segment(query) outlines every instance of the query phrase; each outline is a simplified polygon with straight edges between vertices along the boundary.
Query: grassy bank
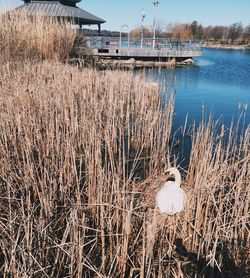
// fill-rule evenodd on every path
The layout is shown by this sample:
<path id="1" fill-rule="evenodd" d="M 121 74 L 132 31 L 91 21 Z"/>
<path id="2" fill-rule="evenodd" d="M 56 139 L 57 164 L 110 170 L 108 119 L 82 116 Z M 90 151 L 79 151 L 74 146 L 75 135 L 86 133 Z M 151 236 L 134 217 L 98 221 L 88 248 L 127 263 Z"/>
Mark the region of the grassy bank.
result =
<path id="1" fill-rule="evenodd" d="M 229 277 L 243 277 L 247 275 L 249 232 L 249 191 L 250 131 L 249 126 L 238 141 L 235 126 L 224 127 L 217 133 L 218 128 L 212 120 L 193 128 L 191 157 L 188 172 L 181 172 L 185 180 L 182 187 L 186 190 L 188 200 L 185 211 L 173 217 L 161 215 L 155 206 L 155 194 L 164 181 L 163 174 L 173 160 L 170 156 L 171 150 L 169 146 L 174 106 L 174 99 L 169 97 L 162 103 L 159 87 L 146 81 L 142 75 L 134 76 L 132 72 L 108 71 L 99 72 L 95 70 L 59 63 L 68 56 L 68 51 L 61 55 L 51 52 L 47 45 L 43 44 L 43 55 L 38 52 L 28 52 L 24 56 L 14 55 L 7 43 L 2 46 L 1 59 L 3 65 L 0 70 L 0 265 L 0 272 L 6 277 L 190 277 L 197 273 L 202 277 Z M 61 49 L 63 38 L 58 39 L 53 50 Z M 4 33 L 13 31 L 11 25 L 6 24 Z M 13 63 L 8 61 L 7 57 L 20 57 Z M 45 43 L 47 36 L 43 35 L 38 41 Z"/>

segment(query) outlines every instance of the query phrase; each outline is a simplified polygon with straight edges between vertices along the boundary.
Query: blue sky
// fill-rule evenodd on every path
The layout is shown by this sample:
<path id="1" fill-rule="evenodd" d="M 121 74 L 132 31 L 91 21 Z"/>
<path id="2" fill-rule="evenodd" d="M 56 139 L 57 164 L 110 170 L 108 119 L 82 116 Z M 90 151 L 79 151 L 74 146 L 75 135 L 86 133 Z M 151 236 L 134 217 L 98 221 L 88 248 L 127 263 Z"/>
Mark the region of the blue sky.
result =
<path id="1" fill-rule="evenodd" d="M 205 26 L 210 25 L 230 25 L 235 22 L 241 22 L 245 26 L 250 24 L 250 0 L 160 0 L 157 19 L 162 22 L 167 23 L 173 23 L 177 22 L 184 23 L 190 22 L 196 20 Z M 147 26 L 152 26 L 154 12 L 152 0 L 83 0 L 77 5 L 80 7 L 106 20 L 108 22 L 103 25 L 102 29 L 113 30 L 119 30 L 121 25 L 125 24 L 132 28 L 140 24 L 142 11 L 144 8 L 146 16 L 144 23 Z M 19 0 L 0 0 L 1 4 L 13 2 L 17 5 L 23 2 Z"/>

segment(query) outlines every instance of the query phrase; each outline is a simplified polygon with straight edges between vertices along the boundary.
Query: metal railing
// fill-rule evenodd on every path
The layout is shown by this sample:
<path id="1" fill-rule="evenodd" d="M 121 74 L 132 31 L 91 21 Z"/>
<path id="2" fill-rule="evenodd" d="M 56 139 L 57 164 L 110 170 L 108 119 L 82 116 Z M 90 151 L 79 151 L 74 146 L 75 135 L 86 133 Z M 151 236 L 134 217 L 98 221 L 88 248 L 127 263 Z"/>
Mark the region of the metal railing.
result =
<path id="1" fill-rule="evenodd" d="M 184 50 L 193 51 L 200 51 L 202 44 L 200 41 L 190 41 L 192 40 L 187 41 L 173 40 L 161 38 L 155 38 L 155 47 L 152 38 L 144 38 L 142 43 L 140 39 L 125 37 L 120 38 L 118 37 L 98 37 L 92 36 L 94 37 L 86 37 L 87 43 L 91 48 L 133 48 L 164 49 L 175 50 L 186 51 Z"/>

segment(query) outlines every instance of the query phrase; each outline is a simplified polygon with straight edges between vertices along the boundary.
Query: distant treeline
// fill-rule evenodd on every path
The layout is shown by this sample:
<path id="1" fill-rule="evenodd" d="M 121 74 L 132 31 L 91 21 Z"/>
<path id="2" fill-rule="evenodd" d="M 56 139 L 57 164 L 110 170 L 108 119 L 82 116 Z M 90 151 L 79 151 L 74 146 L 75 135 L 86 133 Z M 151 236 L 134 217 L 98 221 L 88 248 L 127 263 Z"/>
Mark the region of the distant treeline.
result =
<path id="1" fill-rule="evenodd" d="M 188 39 L 198 40 L 209 41 L 226 44 L 250 44 L 250 24 L 244 28 L 241 22 L 236 22 L 229 26 L 222 26 L 218 25 L 214 26 L 204 26 L 195 20 L 191 23 L 184 23 L 167 24 L 167 25 L 162 22 L 158 22 L 156 28 L 156 35 L 157 37 L 173 39 L 178 40 L 190 40 Z M 102 36 L 119 37 L 120 33 L 119 31 L 113 31 L 103 30 L 101 33 Z M 132 38 L 135 37 L 140 37 L 141 31 L 142 30 L 141 25 L 132 29 L 130 34 Z M 153 36 L 152 28 L 143 27 L 143 32 L 144 38 L 149 38 Z M 98 35 L 98 30 L 93 30 L 83 29 L 83 33 L 86 35 Z M 127 33 L 122 33 L 122 36 L 127 36 Z"/>
<path id="2" fill-rule="evenodd" d="M 187 39 L 189 38 L 202 40 L 207 41 L 213 41 L 223 43 L 227 43 L 232 44 L 230 43 L 244 44 L 250 42 L 250 24 L 244 28 L 240 22 L 234 23 L 229 26 L 220 26 L 220 25 L 204 27 L 196 21 L 191 22 L 193 23 L 182 24 L 176 23 L 173 25 L 169 24 L 167 30 L 164 35 L 174 38 L 181 39 Z M 164 31 L 162 34 L 163 35 Z"/>

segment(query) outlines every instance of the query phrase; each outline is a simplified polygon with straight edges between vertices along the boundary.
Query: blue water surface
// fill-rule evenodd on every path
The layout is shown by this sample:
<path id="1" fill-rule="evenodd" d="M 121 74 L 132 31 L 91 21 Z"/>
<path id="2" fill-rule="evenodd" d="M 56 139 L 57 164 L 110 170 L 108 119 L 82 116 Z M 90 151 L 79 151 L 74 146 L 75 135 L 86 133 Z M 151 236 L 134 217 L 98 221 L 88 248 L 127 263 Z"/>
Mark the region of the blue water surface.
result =
<path id="1" fill-rule="evenodd" d="M 232 120 L 236 120 L 241 112 L 248 106 L 245 115 L 245 121 L 247 125 L 250 121 L 250 52 L 246 51 L 203 49 L 203 56 L 195 60 L 196 66 L 190 67 L 178 67 L 174 69 L 164 69 L 160 72 L 156 71 L 154 77 L 163 84 L 168 84 L 163 87 L 169 87 L 172 92 L 176 90 L 175 114 L 174 123 L 174 128 L 177 128 L 184 123 L 187 114 L 190 123 L 194 120 L 198 123 L 202 117 L 202 106 L 204 105 L 206 118 L 212 112 L 215 120 L 221 117 L 221 120 L 224 124 L 229 126 Z M 165 90 L 162 95 L 166 94 Z"/>
<path id="2" fill-rule="evenodd" d="M 202 121 L 207 121 L 212 113 L 214 120 L 218 120 L 218 132 L 220 132 L 220 127 L 222 123 L 226 127 L 230 127 L 232 120 L 235 125 L 239 118 L 241 118 L 238 131 L 238 135 L 242 134 L 247 126 L 250 122 L 250 52 L 244 51 L 217 50 L 211 49 L 203 49 L 203 56 L 195 60 L 196 65 L 192 67 L 177 67 L 173 69 L 168 69 L 156 70 L 147 73 L 148 78 L 152 78 L 162 85 L 162 93 L 163 99 L 169 94 L 176 92 L 175 106 L 175 110 L 173 122 L 173 136 L 171 146 L 175 145 L 176 141 L 179 142 L 172 150 L 172 155 L 178 158 L 176 162 L 184 168 L 188 168 L 191 148 L 191 136 L 187 136 L 182 133 L 183 129 L 179 127 L 182 127 L 188 114 L 186 134 L 189 126 L 191 127 L 195 121 L 196 125 Z"/>

